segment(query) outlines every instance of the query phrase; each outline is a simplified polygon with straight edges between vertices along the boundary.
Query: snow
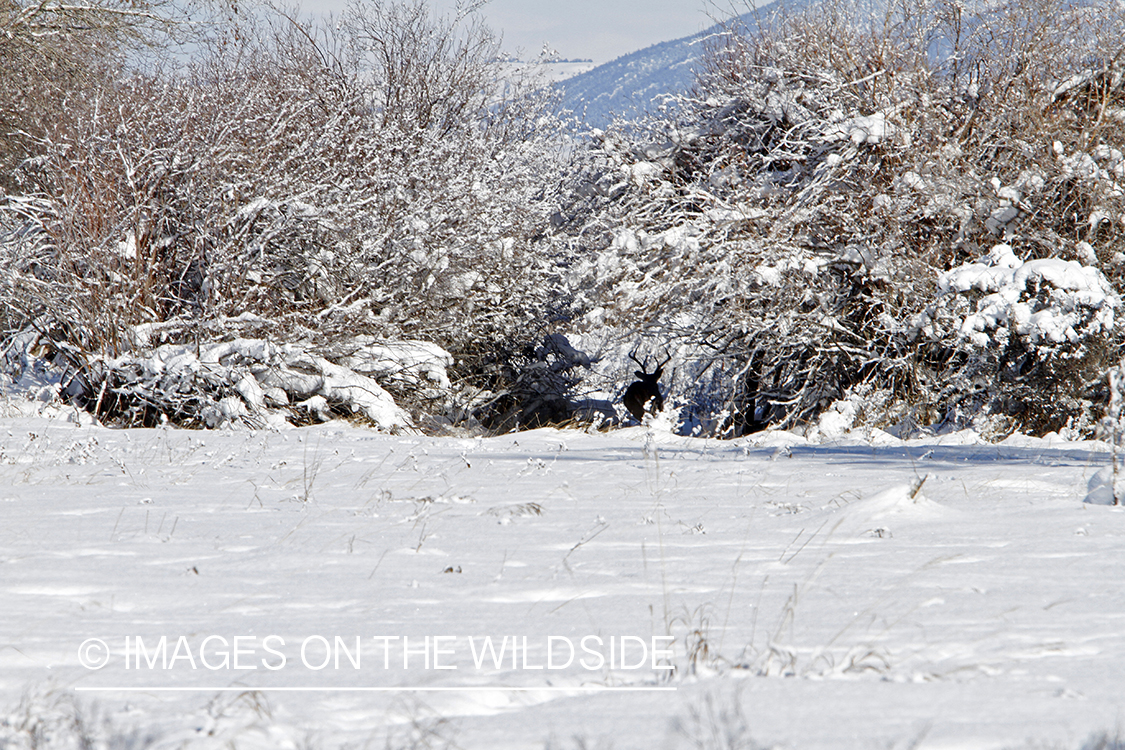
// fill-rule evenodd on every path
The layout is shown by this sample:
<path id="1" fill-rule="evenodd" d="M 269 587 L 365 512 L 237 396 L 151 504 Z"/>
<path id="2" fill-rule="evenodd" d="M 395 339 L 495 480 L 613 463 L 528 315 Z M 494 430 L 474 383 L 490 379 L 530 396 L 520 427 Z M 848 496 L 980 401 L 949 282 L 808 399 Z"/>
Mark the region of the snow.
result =
<path id="1" fill-rule="evenodd" d="M 30 716 L 60 735 L 75 731 L 68 700 L 85 707 L 86 729 L 107 743 L 152 735 L 152 747 L 245 748 L 447 745 L 469 748 L 616 747 L 701 747 L 708 736 L 796 749 L 1072 747 L 1119 726 L 1125 709 L 1125 511 L 1089 496 L 1112 479 L 1107 444 L 1020 436 L 996 445 L 965 432 L 902 442 L 882 432 L 847 432 L 848 404 L 814 439 L 775 430 L 728 442 L 675 437 L 666 418 L 605 433 L 547 429 L 488 438 L 445 438 L 380 433 L 339 422 L 275 431 L 114 430 L 66 421 L 71 411 L 39 402 L 12 401 L 0 413 L 0 578 L 5 614 L 0 623 L 0 745 L 30 747 Z M 81 667 L 78 649 L 91 637 L 107 643 L 110 663 L 98 670 Z M 163 636 L 170 665 L 163 669 L 157 645 Z M 371 686 L 431 692 L 361 692 Z M 609 688 L 675 688 L 665 692 L 626 692 Z M 501 661 L 484 654 L 486 636 Z M 136 662 L 139 637 L 148 655 Z"/>
<path id="2" fill-rule="evenodd" d="M 643 186 L 647 181 L 659 178 L 665 169 L 659 164 L 651 162 L 638 162 L 629 168 L 632 179 L 639 186 Z"/>
<path id="3" fill-rule="evenodd" d="M 303 365 L 319 374 L 318 395 L 326 399 L 348 404 L 354 412 L 363 414 L 375 424 L 388 429 L 409 426 L 409 418 L 386 391 L 374 379 L 332 363 L 321 357 L 307 354 L 289 361 L 290 365 Z"/>
<path id="4" fill-rule="evenodd" d="M 415 385 L 423 385 L 435 392 L 448 392 L 451 386 L 446 369 L 453 365 L 453 357 L 442 348 L 430 342 L 409 340 L 401 341 L 377 341 L 372 337 L 361 337 L 353 338 L 353 348 L 339 361 L 340 365 L 368 376 Z"/>
<path id="5" fill-rule="evenodd" d="M 902 184 L 907 187 L 914 190 L 921 191 L 925 190 L 926 186 L 925 180 L 921 176 L 916 173 L 908 171 L 902 175 L 900 179 Z"/>
<path id="6" fill-rule="evenodd" d="M 1116 497 L 1125 496 L 1125 479 L 1115 478 L 1112 467 L 1105 467 L 1094 473 L 1088 482 L 1085 502 L 1100 505 L 1112 506 L 1116 504 Z M 1115 491 L 1115 485 L 1119 485 Z"/>
<path id="7" fill-rule="evenodd" d="M 244 421 L 277 427 L 291 415 L 283 409 L 296 399 L 299 405 L 324 422 L 331 418 L 331 404 L 339 405 L 370 420 L 376 426 L 386 430 L 413 429 L 410 416 L 394 402 L 393 397 L 376 381 L 376 376 L 398 386 L 413 386 L 424 398 L 439 399 L 448 394 L 451 385 L 445 368 L 452 364 L 452 356 L 435 344 L 416 341 L 379 341 L 360 335 L 340 354 L 338 363 L 327 360 L 305 345 L 291 344 L 279 345 L 263 339 L 236 338 L 201 345 L 163 344 L 146 355 L 122 357 L 107 362 L 112 367 L 140 366 L 154 390 L 168 394 L 190 390 L 190 381 L 197 375 L 216 383 L 230 382 L 239 396 L 229 395 L 203 407 L 201 415 L 208 427 L 219 427 L 228 422 Z M 134 340 L 149 341 L 155 329 L 134 330 Z M 23 337 L 16 342 L 25 351 L 35 342 L 35 337 Z"/>
<path id="8" fill-rule="evenodd" d="M 825 132 L 823 137 L 826 142 L 830 143 L 842 140 L 849 140 L 855 144 L 878 144 L 894 136 L 897 129 L 887 121 L 886 113 L 879 112 L 869 116 L 861 116 L 832 124 Z"/>
<path id="9" fill-rule="evenodd" d="M 1057 258 L 1036 259 L 1025 262 L 1014 255 L 1012 247 L 1006 244 L 998 244 L 979 262 L 968 263 L 939 275 L 939 289 L 945 296 L 973 291 L 985 294 L 975 302 L 975 311 L 965 316 L 960 325 L 961 335 L 978 346 L 989 346 L 991 332 L 1010 329 L 1036 343 L 1055 344 L 1078 341 L 1083 333 L 1110 332 L 1115 324 L 1115 310 L 1121 303 L 1109 282 L 1096 267 Z"/>

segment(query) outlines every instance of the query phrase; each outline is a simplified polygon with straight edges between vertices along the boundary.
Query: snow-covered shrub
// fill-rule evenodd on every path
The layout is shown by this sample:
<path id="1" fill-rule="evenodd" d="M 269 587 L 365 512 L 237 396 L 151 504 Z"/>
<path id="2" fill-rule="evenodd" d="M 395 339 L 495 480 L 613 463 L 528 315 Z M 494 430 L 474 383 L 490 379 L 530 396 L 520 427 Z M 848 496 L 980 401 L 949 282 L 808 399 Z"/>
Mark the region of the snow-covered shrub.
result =
<path id="1" fill-rule="evenodd" d="M 168 421 L 189 427 L 216 427 L 233 422 L 258 427 L 356 417 L 384 430 L 412 429 L 449 410 L 452 390 L 447 371 L 453 357 L 435 345 L 416 341 L 377 342 L 362 336 L 332 348 L 310 344 L 276 344 L 264 338 L 249 338 L 238 334 L 269 331 L 256 316 L 245 314 L 234 319 L 220 319 L 193 331 L 198 337 L 196 344 L 144 344 L 147 355 L 132 354 L 113 357 L 85 352 L 31 326 L 12 338 L 0 352 L 0 370 L 19 374 L 21 390 L 34 392 L 41 398 L 59 397 L 113 423 L 152 426 Z M 152 330 L 134 329 L 134 339 L 149 341 Z M 174 325 L 161 326 L 165 334 Z"/>
<path id="2" fill-rule="evenodd" d="M 917 318 L 923 355 L 937 348 L 934 359 L 945 358 L 942 368 L 944 402 L 970 414 L 1003 414 L 1023 429 L 1046 431 L 1068 425 L 1087 432 L 1093 425 L 1091 396 L 1118 342 L 1120 296 L 1097 268 L 1058 258 L 1023 260 L 1015 256 L 1011 245 L 997 244 L 986 256 L 938 275 L 938 300 Z"/>
<path id="3" fill-rule="evenodd" d="M 507 431 L 533 428 L 577 420 L 583 422 L 599 422 L 613 414 L 609 405 L 596 406 L 583 397 L 578 385 L 584 378 L 583 370 L 590 367 L 590 357 L 571 346 L 565 336 L 551 334 L 544 337 L 537 346 L 528 345 L 515 349 L 496 348 L 491 355 L 477 363 L 476 382 L 480 384 L 464 395 L 464 407 L 472 414 L 474 419 L 493 431 Z"/>
<path id="4" fill-rule="evenodd" d="M 33 143 L 58 119 L 68 117 L 70 108 L 116 77 L 129 56 L 142 50 L 167 49 L 170 42 L 190 37 L 202 19 L 218 9 L 206 0 L 182 2 L 170 0 L 93 0 L 79 3 L 2 0 L 0 4 L 0 193 L 20 190 L 18 164 L 37 153 Z"/>
<path id="5" fill-rule="evenodd" d="M 965 378 L 968 340 L 939 336 L 946 348 L 915 334 L 917 317 L 939 301 L 953 302 L 940 282 L 942 272 L 975 261 L 1003 241 L 1033 270 L 1037 261 L 1081 261 L 1105 305 L 1055 299 L 1074 319 L 1066 342 L 1053 342 L 1022 382 L 1030 390 L 1050 385 L 1041 397 L 1002 407 L 1030 430 L 1051 429 L 1074 409 L 1056 409 L 1055 396 L 1081 401 L 1090 377 L 1122 339 L 1111 313 L 1125 263 L 1125 182 L 1118 168 L 1125 139 L 1125 87 L 1120 53 L 1125 21 L 1116 5 L 1048 0 L 953 4 L 938 0 L 895 0 L 885 4 L 830 2 L 761 20 L 759 29 L 734 26 L 713 42 L 692 91 L 670 117 L 617 125 L 595 136 L 583 178 L 559 220 L 583 253 L 570 270 L 579 331 L 606 325 L 705 351 L 741 375 L 704 403 L 728 405 L 719 433 L 807 422 L 860 384 L 869 383 L 882 395 L 864 419 L 877 426 L 891 420 L 927 425 L 964 420 L 965 393 L 985 371 Z M 1025 302 L 1054 288 L 1039 274 L 1024 286 Z"/>
<path id="6" fill-rule="evenodd" d="M 303 27 L 279 15 L 269 23 L 245 26 L 205 48 L 183 69 L 131 74 L 91 94 L 37 141 L 38 156 L 24 164 L 23 178 L 35 195 L 9 199 L 2 213 L 8 238 L 0 244 L 3 279 L 0 291 L 8 331 L 21 330 L 35 319 L 51 321 L 43 335 L 82 354 L 70 364 L 81 369 L 91 356 L 147 358 L 152 344 L 198 344 L 196 337 L 214 331 L 207 323 L 251 313 L 268 322 L 274 340 L 306 342 L 325 355 L 358 336 L 429 341 L 468 361 L 487 356 L 497 342 L 531 341 L 553 298 L 555 273 L 542 233 L 553 207 L 552 192 L 567 161 L 549 94 L 501 66 L 495 36 L 472 17 L 436 17 L 422 0 L 357 0 L 336 27 Z M 160 332 L 156 340 L 141 342 L 133 333 L 141 328 Z"/>

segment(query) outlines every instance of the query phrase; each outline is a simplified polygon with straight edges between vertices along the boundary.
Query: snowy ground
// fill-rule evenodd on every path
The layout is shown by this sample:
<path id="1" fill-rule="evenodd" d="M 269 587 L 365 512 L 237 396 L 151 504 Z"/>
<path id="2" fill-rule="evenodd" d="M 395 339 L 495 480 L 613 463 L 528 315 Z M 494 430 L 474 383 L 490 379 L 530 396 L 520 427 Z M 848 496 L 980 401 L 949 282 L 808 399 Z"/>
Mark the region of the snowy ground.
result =
<path id="1" fill-rule="evenodd" d="M 966 434 L 902 443 L 887 436 L 814 444 L 784 432 L 724 443 L 675 437 L 662 429 L 630 428 L 602 434 L 545 430 L 479 440 L 382 435 L 341 423 L 280 432 L 112 430 L 10 413 L 0 424 L 0 717 L 0 745 L 31 746 L 31 731 L 86 732 L 126 747 L 384 747 L 420 747 L 519 748 L 783 747 L 797 749 L 1080 747 L 1098 732 L 1116 733 L 1125 721 L 1125 511 L 1084 502 L 1088 480 L 1110 460 L 1104 445 L 1020 438 L 989 446 Z M 651 638 L 670 633 L 675 674 L 652 668 Z M 58 716 L 74 701 L 88 726 L 67 730 Z M 481 652 L 485 635 L 507 648 L 499 667 Z M 110 662 L 96 671 L 79 663 L 80 655 Z M 139 636 L 153 665 L 135 654 Z M 164 636 L 168 669 L 155 647 Z"/>

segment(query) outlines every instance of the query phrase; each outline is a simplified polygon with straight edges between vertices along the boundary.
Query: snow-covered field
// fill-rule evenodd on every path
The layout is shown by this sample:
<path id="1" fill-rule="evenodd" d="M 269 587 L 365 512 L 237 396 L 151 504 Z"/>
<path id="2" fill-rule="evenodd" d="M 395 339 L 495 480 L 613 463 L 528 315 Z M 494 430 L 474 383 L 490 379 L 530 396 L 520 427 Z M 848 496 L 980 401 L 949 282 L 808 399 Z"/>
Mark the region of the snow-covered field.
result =
<path id="1" fill-rule="evenodd" d="M 340 423 L 276 432 L 107 429 L 9 410 L 0 427 L 0 746 L 50 746 L 46 735 L 101 738 L 109 747 L 314 747 L 613 748 L 777 746 L 796 749 L 1077 747 L 1125 723 L 1125 509 L 1084 503 L 1090 478 L 1110 461 L 1105 444 L 1021 438 L 986 445 L 967 432 L 904 443 L 881 433 L 814 444 L 788 432 L 724 442 L 675 437 L 661 424 L 600 433 L 542 430 L 481 440 L 383 434 Z"/>

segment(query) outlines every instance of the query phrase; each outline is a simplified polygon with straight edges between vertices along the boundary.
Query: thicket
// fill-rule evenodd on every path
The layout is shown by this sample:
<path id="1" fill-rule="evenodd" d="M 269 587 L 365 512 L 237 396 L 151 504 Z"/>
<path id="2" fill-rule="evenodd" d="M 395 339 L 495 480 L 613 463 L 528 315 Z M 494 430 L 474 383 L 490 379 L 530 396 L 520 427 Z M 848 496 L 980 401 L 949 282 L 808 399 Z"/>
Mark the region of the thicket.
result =
<path id="1" fill-rule="evenodd" d="M 582 330 L 606 326 L 640 332 L 656 345 L 693 352 L 696 365 L 681 385 L 696 424 L 725 435 L 772 425 L 810 424 L 831 410 L 851 422 L 904 428 L 976 425 L 986 432 L 1092 430 L 1105 400 L 1104 371 L 1120 357 L 1121 328 L 1114 316 L 1125 265 L 1125 10 L 1118 4 L 1039 0 L 964 3 L 944 0 L 894 0 L 876 7 L 831 1 L 730 26 L 711 41 L 693 92 L 676 100 L 673 114 L 615 126 L 598 135 L 581 196 L 567 208 L 568 228 L 586 260 L 572 271 Z M 702 373 L 710 391 L 705 397 L 686 393 Z"/>
<path id="2" fill-rule="evenodd" d="M 93 75 L 84 66 L 72 97 L 18 137 L 30 155 L 18 164 L 19 195 L 8 196 L 0 302 L 5 330 L 15 333 L 31 325 L 71 372 L 83 404 L 112 407 L 125 419 L 149 420 L 157 411 L 183 419 L 201 416 L 194 399 L 163 394 L 134 360 L 162 344 L 201 344 L 233 335 L 265 337 L 277 342 L 304 342 L 318 353 L 355 338 L 424 340 L 447 348 L 470 369 L 498 346 L 533 340 L 555 295 L 553 259 L 542 238 L 567 161 L 550 91 L 501 61 L 499 41 L 470 6 L 451 18 L 435 15 L 423 0 L 357 0 L 335 24 L 302 24 L 283 13 L 256 10 L 227 31 L 201 40 L 187 65 L 127 69 L 117 54 L 91 57 L 113 75 Z M 209 403 L 234 393 L 235 373 L 184 386 L 213 390 Z M 24 62 L 46 78 L 55 76 L 34 55 Z"/>
<path id="3" fill-rule="evenodd" d="M 186 64 L 152 43 L 170 19 L 153 5 L 105 6 L 122 24 L 62 23 L 67 7 L 1 0 L 0 106 L 4 200 L 0 212 L 0 314 L 9 374 L 54 362 L 63 396 L 118 422 L 261 423 L 268 408 L 295 420 L 357 411 L 386 426 L 475 423 L 501 429 L 612 415 L 634 368 L 624 353 L 672 354 L 664 384 L 682 431 L 730 436 L 772 426 L 873 426 L 910 431 L 973 426 L 994 437 L 1016 430 L 1090 435 L 1109 405 L 1106 373 L 1121 359 L 1120 293 L 1125 267 L 1125 9 L 1118 4 L 1064 0 L 825 2 L 733 23 L 709 40 L 694 88 L 651 117 L 583 135 L 566 125 L 548 88 L 511 66 L 471 5 L 454 17 L 435 16 L 423 0 L 358 0 L 333 25 L 302 24 L 284 13 L 255 11 L 199 34 Z M 48 96 L 28 96 L 24 78 Z M 400 413 L 383 388 L 414 413 Z"/>
<path id="4" fill-rule="evenodd" d="M 0 191 L 21 192 L 19 164 L 39 153 L 37 143 L 60 117 L 65 118 L 88 97 L 105 88 L 132 56 L 166 52 L 172 44 L 196 40 L 211 23 L 234 11 L 234 7 L 200 0 L 173 3 L 169 0 L 106 0 L 78 3 L 44 0 L 37 2 L 2 0 L 0 4 Z"/>

